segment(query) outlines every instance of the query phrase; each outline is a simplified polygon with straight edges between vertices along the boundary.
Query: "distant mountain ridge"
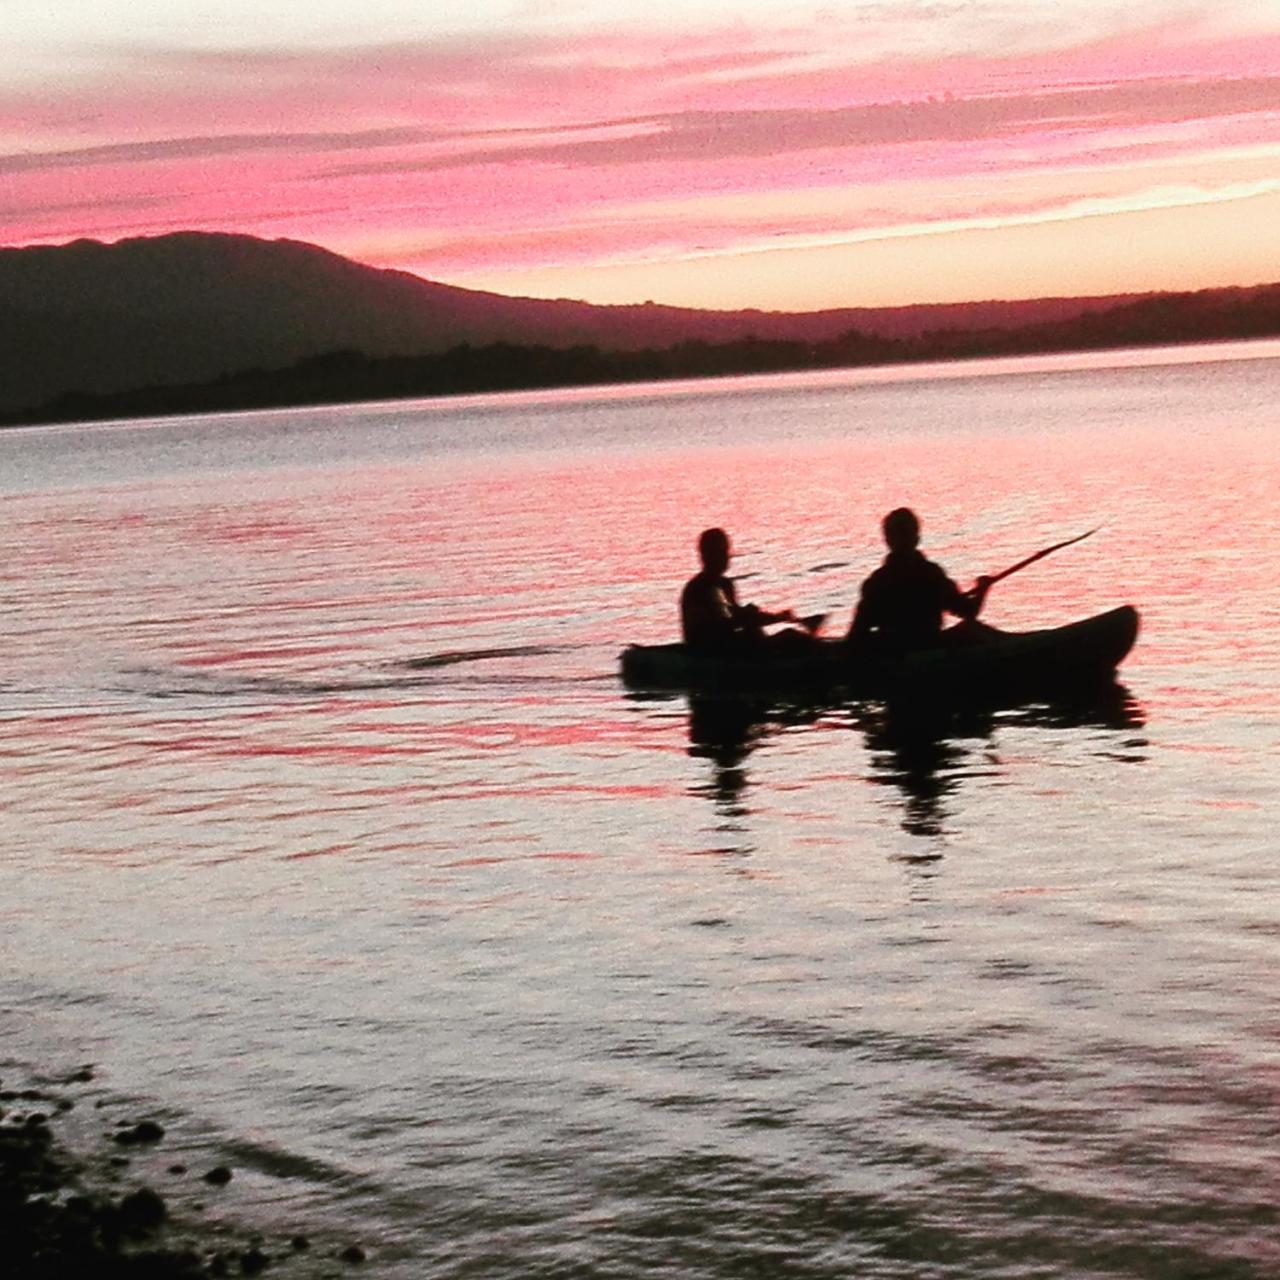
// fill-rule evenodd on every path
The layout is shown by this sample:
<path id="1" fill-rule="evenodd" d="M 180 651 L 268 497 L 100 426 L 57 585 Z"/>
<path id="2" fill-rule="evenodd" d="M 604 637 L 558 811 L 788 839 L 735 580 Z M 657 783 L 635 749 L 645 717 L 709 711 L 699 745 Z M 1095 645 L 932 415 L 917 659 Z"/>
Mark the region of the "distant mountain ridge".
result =
<path id="1" fill-rule="evenodd" d="M 574 301 L 506 297 L 432 282 L 405 272 L 373 268 L 307 243 L 222 233 L 180 232 L 107 244 L 83 239 L 66 245 L 0 249 L 0 410 L 25 409 L 72 391 L 107 393 L 145 387 L 202 382 L 252 369 L 279 369 L 327 352 L 350 349 L 372 357 L 429 355 L 465 344 L 482 346 L 496 342 L 562 348 L 585 345 L 624 353 L 692 341 L 720 344 L 753 337 L 768 341 L 829 342 L 850 332 L 904 340 L 941 330 L 963 332 L 1045 325 L 1108 310 L 1151 296 L 1145 294 L 827 310 L 808 313 L 697 310 L 659 305 L 600 306 Z"/>
<path id="2" fill-rule="evenodd" d="M 61 246 L 0 249 L 0 351 L 4 351 L 0 409 L 25 408 L 70 390 L 107 392 L 159 384 L 196 382 L 251 368 L 278 368 L 326 351 L 350 348 L 374 357 L 434 353 L 460 344 L 482 345 L 497 341 L 563 347 L 585 344 L 626 351 L 696 340 L 718 343 L 750 336 L 822 341 L 854 329 L 887 336 L 911 336 L 935 327 L 977 327 L 1065 318 L 1100 303 L 1086 299 L 826 311 L 801 314 L 751 311 L 717 312 L 652 305 L 604 307 L 579 302 L 513 298 L 434 283 L 404 272 L 371 268 L 307 243 L 219 233 L 181 232 L 108 244 L 84 240 Z"/>

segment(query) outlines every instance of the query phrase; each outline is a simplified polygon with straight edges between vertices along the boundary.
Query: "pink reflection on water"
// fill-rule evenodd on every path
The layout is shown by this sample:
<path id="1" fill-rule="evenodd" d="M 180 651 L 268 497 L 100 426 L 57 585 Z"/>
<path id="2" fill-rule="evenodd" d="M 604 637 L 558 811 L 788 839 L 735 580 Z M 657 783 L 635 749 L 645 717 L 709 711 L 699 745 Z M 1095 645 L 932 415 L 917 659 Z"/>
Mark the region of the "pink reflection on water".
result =
<path id="1" fill-rule="evenodd" d="M 436 864 L 440 870 L 476 869 L 509 863 L 536 861 L 545 861 L 569 863 L 582 863 L 598 861 L 604 856 L 597 852 L 589 852 L 557 850 L 536 852 L 519 855 L 475 855 Z"/>
<path id="2" fill-rule="evenodd" d="M 182 665 L 192 667 L 211 667 L 254 662 L 288 662 L 297 658 L 333 654 L 350 651 L 351 646 L 344 644 L 240 649 L 191 656 L 180 659 Z"/>
<path id="3" fill-rule="evenodd" d="M 19 514 L 24 600 L 14 658 L 33 671 L 106 668 L 105 683 L 164 699 L 204 698 L 201 714 L 146 718 L 115 729 L 94 719 L 0 727 L 4 742 L 25 765 L 74 750 L 98 770 L 78 777 L 77 803 L 90 807 L 150 757 L 274 777 L 272 785 L 323 786 L 365 813 L 370 807 L 592 803 L 625 816 L 696 793 L 726 807 L 736 794 L 725 770 L 710 788 L 661 773 L 688 747 L 684 704 L 625 704 L 616 683 L 617 653 L 625 643 L 674 638 L 678 589 L 696 566 L 695 537 L 711 523 L 731 530 L 744 598 L 830 615 L 829 635 L 845 630 L 861 580 L 882 558 L 881 515 L 905 501 L 923 516 L 925 547 L 962 585 L 1097 524 L 1101 532 L 998 585 L 984 614 L 1011 630 L 1052 625 L 1131 601 L 1143 611 L 1144 629 L 1123 673 L 1152 718 L 1180 724 L 1165 754 L 1245 767 L 1249 752 L 1204 727 L 1280 709 L 1280 614 L 1273 598 L 1280 553 L 1280 461 L 1267 428 L 1273 385 L 1245 360 L 1232 362 L 1233 376 L 1256 385 L 1257 407 L 1235 419 L 1197 416 L 1205 369 L 1185 353 L 1141 353 L 1072 357 L 650 387 L 624 387 L 304 414 L 297 421 L 321 437 L 329 428 L 365 445 L 395 437 L 399 454 L 256 476 L 212 473 L 199 487 L 163 489 L 144 512 L 137 487 L 33 498 Z M 775 733 L 740 770 L 744 787 L 802 760 L 793 779 L 770 778 L 769 796 L 841 785 L 855 769 L 805 726 L 793 736 Z M 941 760 L 942 807 L 983 787 L 970 763 Z M 1038 768 L 1041 742 L 1007 751 L 994 773 Z M 862 735 L 872 772 L 918 781 Z M 1069 791 L 1057 776 L 1036 778 L 1035 794 L 1048 801 Z M 213 811 L 234 811 L 243 795 L 211 796 Z M 1138 754 L 1111 741 L 1097 746 L 1123 759 Z M 301 822 L 305 810 L 291 801 L 277 811 Z M 185 800 L 156 800 L 178 814 Z M 416 836 L 387 842 L 417 849 Z M 883 791 L 898 806 L 903 786 Z"/>

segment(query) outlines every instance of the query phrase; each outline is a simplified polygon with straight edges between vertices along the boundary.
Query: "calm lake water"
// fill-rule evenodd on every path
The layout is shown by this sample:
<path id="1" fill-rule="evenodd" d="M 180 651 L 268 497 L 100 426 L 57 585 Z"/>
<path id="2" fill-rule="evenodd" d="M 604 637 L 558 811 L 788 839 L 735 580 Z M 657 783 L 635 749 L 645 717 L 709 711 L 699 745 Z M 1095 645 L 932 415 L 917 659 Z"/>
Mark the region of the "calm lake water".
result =
<path id="1" fill-rule="evenodd" d="M 95 1088 L 169 1127 L 157 1168 L 184 1156 L 237 1169 L 208 1213 L 358 1237 L 377 1277 L 1263 1277 L 1280 1273 L 1280 838 L 1280 344 L 1225 347 L 25 430 L 0 434 L 4 664 L 0 674 L 0 1024 L 4 1064 L 99 1064 Z M 1102 532 L 996 587 L 984 616 L 1001 627 L 1049 625 L 1130 601 L 1144 629 L 1112 701 L 1089 709 L 1017 708 L 953 721 L 927 740 L 904 739 L 876 704 L 759 707 L 720 717 L 683 700 L 629 697 L 615 675 L 622 644 L 671 638 L 698 530 L 719 523 L 734 533 L 744 597 L 846 619 L 860 579 L 880 559 L 879 515 L 905 501 L 923 514 L 926 547 L 962 582 L 1097 524 Z"/>

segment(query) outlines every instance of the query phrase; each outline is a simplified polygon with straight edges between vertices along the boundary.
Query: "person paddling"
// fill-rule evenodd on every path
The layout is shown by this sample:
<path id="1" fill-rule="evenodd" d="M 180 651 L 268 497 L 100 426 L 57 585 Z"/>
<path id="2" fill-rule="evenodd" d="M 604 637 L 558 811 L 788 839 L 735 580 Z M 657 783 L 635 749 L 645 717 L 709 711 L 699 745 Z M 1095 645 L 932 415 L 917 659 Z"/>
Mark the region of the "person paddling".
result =
<path id="1" fill-rule="evenodd" d="M 963 593 L 942 568 L 919 551 L 920 523 L 914 512 L 904 507 L 893 510 L 882 521 L 883 534 L 889 551 L 883 563 L 863 582 L 847 639 L 853 648 L 871 647 L 881 652 L 896 654 L 939 644 L 944 613 L 951 613 L 968 622 L 978 617 L 992 579 L 980 576 L 971 590 Z"/>
<path id="2" fill-rule="evenodd" d="M 703 568 L 684 586 L 680 599 L 682 636 L 685 644 L 705 653 L 726 654 L 748 653 L 763 649 L 769 642 L 763 628 L 774 623 L 798 621 L 790 609 L 774 613 L 765 611 L 752 604 L 739 605 L 734 581 L 726 575 L 732 553 L 729 537 L 722 528 L 709 528 L 700 535 L 697 546 Z"/>

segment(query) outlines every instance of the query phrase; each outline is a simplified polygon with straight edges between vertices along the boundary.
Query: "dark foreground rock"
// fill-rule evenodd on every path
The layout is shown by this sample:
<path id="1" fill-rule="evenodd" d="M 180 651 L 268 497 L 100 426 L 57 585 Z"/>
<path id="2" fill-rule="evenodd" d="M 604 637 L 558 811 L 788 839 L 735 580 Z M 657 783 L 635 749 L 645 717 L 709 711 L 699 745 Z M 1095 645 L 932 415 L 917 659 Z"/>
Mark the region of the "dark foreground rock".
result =
<path id="1" fill-rule="evenodd" d="M 309 1240 L 285 1230 L 275 1254 L 259 1236 L 238 1245 L 228 1239 L 227 1228 L 176 1223 L 169 1201 L 149 1185 L 105 1185 L 59 1142 L 54 1125 L 74 1107 L 74 1099 L 37 1089 L 0 1090 L 0 1274 L 19 1280 L 201 1280 L 205 1277 L 275 1273 L 277 1255 L 284 1263 L 279 1274 L 300 1278 Z M 122 1125 L 102 1141 L 127 1146 L 151 1146 L 162 1141 L 165 1131 L 157 1121 L 145 1120 Z M 128 1179 L 129 1161 L 108 1155 L 98 1162 L 120 1184 Z M 64 1077 L 56 1093 L 93 1078 L 90 1067 Z M 206 1182 L 220 1187 L 231 1180 L 231 1170 L 219 1165 L 203 1177 Z M 333 1255 L 349 1263 L 364 1261 L 364 1251 L 353 1244 Z M 186 1173 L 186 1166 L 173 1164 L 170 1174 Z"/>

